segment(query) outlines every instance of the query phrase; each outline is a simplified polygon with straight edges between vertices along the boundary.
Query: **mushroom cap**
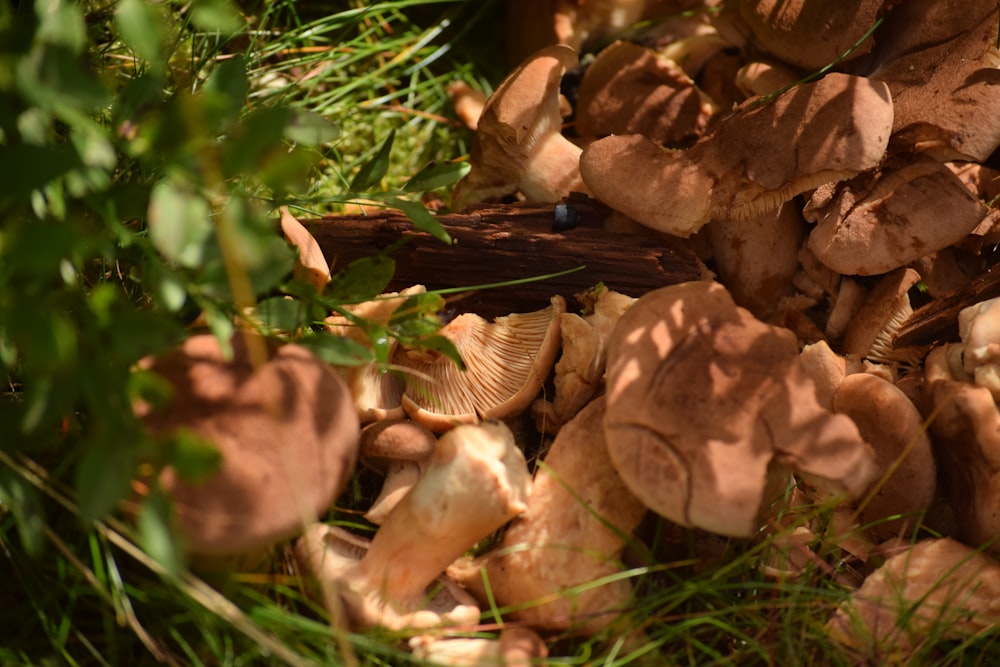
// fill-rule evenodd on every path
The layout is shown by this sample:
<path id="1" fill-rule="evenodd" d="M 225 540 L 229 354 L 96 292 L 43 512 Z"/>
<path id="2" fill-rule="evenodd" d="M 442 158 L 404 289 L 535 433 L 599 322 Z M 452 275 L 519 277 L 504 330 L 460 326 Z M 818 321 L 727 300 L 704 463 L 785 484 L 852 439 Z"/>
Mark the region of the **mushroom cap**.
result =
<path id="1" fill-rule="evenodd" d="M 287 207 L 280 207 L 280 225 L 285 239 L 299 250 L 294 271 L 295 277 L 314 285 L 319 291 L 331 280 L 329 265 L 318 242 L 306 228 L 292 215 Z"/>
<path id="2" fill-rule="evenodd" d="M 1000 398 L 1000 346 L 1000 296 L 962 309 L 959 313 L 959 331 L 965 346 L 963 353 L 964 367 L 965 372 L 974 379 L 975 384 L 988 388 L 995 399 Z"/>
<path id="3" fill-rule="evenodd" d="M 844 74 L 830 74 L 816 82 L 798 86 L 761 105 L 750 101 L 719 123 L 716 130 L 685 151 L 668 151 L 645 139 L 633 136 L 610 136 L 587 145 L 580 156 L 580 173 L 596 198 L 649 227 L 686 238 L 712 219 L 745 219 L 771 211 L 798 194 L 829 182 L 849 178 L 878 164 L 884 155 L 892 122 L 892 105 L 886 84 Z M 636 182 L 650 183 L 648 188 L 634 188 Z"/>
<path id="4" fill-rule="evenodd" d="M 611 461 L 630 490 L 653 510 L 676 523 L 734 536 L 752 535 L 772 462 L 822 480 L 835 491 L 856 495 L 870 484 L 874 457 L 849 418 L 826 411 L 817 403 L 815 386 L 800 364 L 796 338 L 789 330 L 764 324 L 736 305 L 721 284 L 692 281 L 659 289 L 642 296 L 623 316 L 611 340 L 608 363 L 607 404 L 604 426 Z"/>
<path id="5" fill-rule="evenodd" d="M 611 134 L 640 134 L 658 143 L 668 145 L 689 145 L 704 133 L 714 106 L 698 89 L 688 75 L 674 62 L 658 55 L 652 50 L 630 42 L 618 41 L 602 50 L 585 71 L 578 92 L 576 107 L 576 131 L 581 136 L 605 136 Z"/>
<path id="6" fill-rule="evenodd" d="M 193 553 L 208 556 L 247 553 L 275 543 L 299 531 L 305 522 L 326 511 L 349 479 L 356 461 L 360 429 L 349 391 L 337 374 L 308 350 L 293 344 L 282 345 L 261 368 L 254 368 L 242 335 L 232 339 L 233 359 L 228 361 L 214 335 L 196 335 L 161 357 L 143 361 L 145 367 L 163 376 L 173 387 L 173 399 L 162 409 L 153 410 L 141 404 L 136 411 L 152 433 L 167 433 L 185 428 L 213 442 L 221 452 L 221 467 L 207 480 L 198 484 L 182 480 L 172 465 L 164 468 L 158 481 L 173 501 L 177 527 Z"/>
<path id="7" fill-rule="evenodd" d="M 560 315 L 565 312 L 565 300 L 557 295 L 546 308 L 529 313 L 521 313 L 498 317 L 491 323 L 473 313 L 461 314 L 438 331 L 455 345 L 465 365 L 462 371 L 450 358 L 417 350 L 398 349 L 395 358 L 396 363 L 411 370 L 405 375 L 406 389 L 401 402 L 411 418 L 438 433 L 462 423 L 472 423 L 487 419 L 501 419 L 524 411 L 540 390 L 555 362 L 559 346 Z"/>
<path id="8" fill-rule="evenodd" d="M 476 137 L 470 155 L 471 170 L 454 188 L 451 207 L 458 211 L 472 203 L 521 191 L 528 199 L 536 201 L 556 201 L 574 191 L 587 191 L 576 167 L 581 150 L 562 135 L 559 87 L 564 70 L 577 65 L 577 54 L 568 46 L 554 45 L 538 51 L 510 74 L 487 100 L 477 125 Z"/>
<path id="9" fill-rule="evenodd" d="M 916 647 L 926 643 L 928 636 L 943 639 L 960 639 L 976 635 L 1000 625 L 1000 608 L 996 605 L 1000 595 L 1000 565 L 992 558 L 952 539 L 941 538 L 921 541 L 888 558 L 840 607 L 827 626 L 831 637 L 846 645 L 861 649 L 891 664 L 903 663 L 902 657 Z"/>
<path id="10" fill-rule="evenodd" d="M 561 428 L 545 457 L 545 465 L 536 472 L 526 511 L 510 524 L 499 547 L 475 561 L 460 561 L 448 569 L 450 574 L 482 598 L 491 597 L 499 606 L 514 606 L 513 617 L 535 628 L 555 631 L 564 630 L 593 635 L 614 623 L 632 599 L 631 585 L 625 580 L 614 580 L 600 586 L 586 585 L 621 572 L 620 556 L 626 544 L 621 536 L 631 534 L 647 511 L 644 504 L 634 497 L 612 468 L 603 436 L 604 397 L 597 397 Z M 483 587 L 483 568 L 490 588 L 488 596 Z"/>
<path id="11" fill-rule="evenodd" d="M 863 525 L 875 523 L 869 529 L 879 540 L 910 532 L 916 521 L 915 515 L 929 508 L 936 496 L 937 469 L 930 440 L 923 423 L 923 418 L 917 408 L 903 392 L 887 380 L 868 373 L 858 373 L 845 376 L 833 396 L 833 408 L 835 412 L 849 416 L 857 426 L 864 440 L 873 447 L 879 477 L 865 495 L 858 513 Z M 902 520 L 883 521 L 895 515 L 904 515 Z"/>
<path id="12" fill-rule="evenodd" d="M 871 36 L 856 48 L 851 50 L 874 25 L 886 0 L 848 0 L 832 4 L 802 0 L 742 0 L 739 4 L 740 12 L 753 33 L 755 41 L 759 46 L 785 62 L 810 70 L 825 67 L 850 51 L 846 59 L 853 59 L 865 54 L 871 49 L 872 41 Z"/>
<path id="13" fill-rule="evenodd" d="M 918 156 L 904 162 L 886 166 L 843 183 L 823 186 L 814 193 L 804 210 L 805 218 L 818 223 L 809 236 L 809 246 L 821 262 L 838 272 L 847 275 L 877 275 L 904 266 L 929 253 L 953 245 L 967 236 L 986 215 L 987 209 L 964 186 L 959 178 L 944 165 L 929 158 Z"/>
<path id="14" fill-rule="evenodd" d="M 875 68 L 868 73 L 872 79 L 886 82 L 891 90 L 895 111 L 892 133 L 894 141 L 943 161 L 958 160 L 985 161 L 1000 144 L 1000 114 L 995 113 L 1000 104 L 1000 70 L 996 69 L 996 42 L 1000 9 L 993 0 L 908 0 L 893 8 L 879 32 L 879 38 L 871 56 Z"/>
<path id="15" fill-rule="evenodd" d="M 374 524 L 381 525 L 390 511 L 421 477 L 430 463 L 436 446 L 436 437 L 429 429 L 411 420 L 399 418 L 381 420 L 367 426 L 361 431 L 360 452 L 362 461 L 386 474 L 382 489 L 365 514 L 365 518 Z"/>

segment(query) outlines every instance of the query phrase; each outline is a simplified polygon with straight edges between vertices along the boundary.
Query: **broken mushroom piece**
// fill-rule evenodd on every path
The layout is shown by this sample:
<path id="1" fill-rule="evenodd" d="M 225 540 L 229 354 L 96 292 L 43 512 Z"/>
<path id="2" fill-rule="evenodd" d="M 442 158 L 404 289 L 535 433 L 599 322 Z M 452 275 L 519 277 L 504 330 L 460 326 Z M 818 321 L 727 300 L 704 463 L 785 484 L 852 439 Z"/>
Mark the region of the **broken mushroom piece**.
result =
<path id="1" fill-rule="evenodd" d="M 326 259 L 318 242 L 299 220 L 292 215 L 287 207 L 280 207 L 280 225 L 285 239 L 299 251 L 293 273 L 295 277 L 315 286 L 320 291 L 331 279 L 329 264 Z"/>
<path id="2" fill-rule="evenodd" d="M 675 146 L 688 146 L 702 135 L 714 110 L 714 103 L 701 93 L 692 81 L 677 64 L 640 45 L 619 41 L 603 49 L 585 71 L 578 92 L 576 107 L 576 132 L 582 137 L 602 137 L 611 134 L 639 134 L 660 144 Z"/>
<path id="3" fill-rule="evenodd" d="M 817 223 L 809 237 L 809 247 L 823 264 L 844 275 L 873 275 L 885 273 L 910 263 L 931 252 L 937 251 L 957 243 L 967 236 L 986 215 L 987 210 L 952 171 L 944 165 L 929 158 L 918 156 L 904 161 L 896 160 L 844 183 L 823 185 L 814 192 L 803 212 L 806 219 Z"/>
<path id="4" fill-rule="evenodd" d="M 217 471 L 201 484 L 185 480 L 171 465 L 161 471 L 158 482 L 172 500 L 176 526 L 193 555 L 222 556 L 252 553 L 289 537 L 327 510 L 351 475 L 357 457 L 359 426 L 347 386 L 331 368 L 304 348 L 290 343 L 279 347 L 261 367 L 254 366 L 243 334 L 233 338 L 231 360 L 213 335 L 196 335 L 163 356 L 143 360 L 139 366 L 163 376 L 174 389 L 169 403 L 156 409 L 142 402 L 134 408 L 145 426 L 154 434 L 167 434 L 185 429 L 216 444 L 222 459 Z"/>
<path id="5" fill-rule="evenodd" d="M 436 446 L 436 437 L 429 429 L 409 419 L 384 419 L 367 426 L 361 431 L 360 452 L 362 462 L 378 469 L 385 477 L 379 496 L 373 502 L 364 516 L 368 521 L 380 526 L 389 512 L 423 475 L 430 463 Z"/>
<path id="6" fill-rule="evenodd" d="M 992 558 L 948 537 L 921 541 L 888 558 L 837 611 L 827 625 L 830 636 L 840 643 L 863 652 L 880 663 L 902 664 L 914 648 L 925 643 L 930 636 L 940 640 L 968 638 L 1000 626 L 1000 565 Z"/>
<path id="7" fill-rule="evenodd" d="M 458 212 L 470 204 L 520 191 L 528 200 L 544 202 L 557 201 L 575 191 L 587 193 L 578 168 L 580 149 L 561 134 L 561 123 L 559 84 L 565 70 L 578 64 L 576 53 L 567 46 L 555 45 L 541 50 L 528 59 L 505 79 L 488 100 L 478 121 L 475 140 L 470 155 L 471 170 L 454 188 L 451 207 Z"/>
<path id="8" fill-rule="evenodd" d="M 497 317 L 492 323 L 473 313 L 461 314 L 439 330 L 439 334 L 449 339 L 457 349 L 465 366 L 463 371 L 450 358 L 435 352 L 400 347 L 393 360 L 410 371 L 405 375 L 406 389 L 401 402 L 410 417 L 435 432 L 441 432 L 461 423 L 472 423 L 487 419 L 502 419 L 519 413 L 526 409 L 538 393 L 552 368 L 558 351 L 560 315 L 565 312 L 565 299 L 556 295 L 548 307 L 534 312 Z"/>
<path id="9" fill-rule="evenodd" d="M 846 375 L 833 396 L 833 411 L 848 416 L 855 423 L 864 439 L 874 449 L 877 477 L 871 488 L 861 495 L 857 514 L 861 524 L 879 541 L 895 537 L 907 537 L 926 510 L 931 506 L 936 496 L 937 468 L 930 441 L 921 414 L 907 396 L 889 381 L 868 373 Z"/>
<path id="10" fill-rule="evenodd" d="M 440 438 L 428 471 L 388 514 L 361 559 L 354 561 L 328 552 L 328 529 L 299 541 L 295 549 L 299 562 L 337 592 L 354 624 L 361 627 L 379 626 L 391 629 L 419 629 L 437 626 L 444 622 L 475 623 L 480 613 L 477 606 L 465 604 L 448 618 L 424 609 L 429 587 L 453 560 L 526 509 L 531 481 L 527 466 L 510 430 L 500 422 L 458 426 Z"/>
<path id="11" fill-rule="evenodd" d="M 415 657 L 435 665 L 461 667 L 525 667 L 544 665 L 544 660 L 548 655 L 548 649 L 541 637 L 530 629 L 525 627 L 509 626 L 501 629 L 499 637 L 495 639 L 482 637 L 439 637 L 427 635 L 411 638 L 409 645 Z"/>
<path id="12" fill-rule="evenodd" d="M 590 143 L 580 156 L 580 173 L 589 188 L 600 201 L 652 228 L 687 238 L 712 218 L 730 220 L 745 219 L 771 211 L 798 194 L 829 182 L 849 178 L 880 163 L 885 152 L 892 121 L 892 104 L 885 84 L 846 74 L 830 74 L 816 82 L 800 85 L 765 103 L 748 102 L 718 124 L 717 130 L 686 150 L 667 150 L 640 136 L 612 136 Z M 636 182 L 650 183 L 649 188 L 634 188 Z"/>
<path id="13" fill-rule="evenodd" d="M 613 576 L 623 570 L 620 559 L 627 540 L 646 512 L 645 505 L 632 495 L 611 467 L 601 427 L 604 414 L 604 397 L 595 399 L 560 430 L 536 475 L 526 511 L 507 528 L 502 543 L 479 559 L 458 561 L 447 572 L 482 599 L 491 599 L 501 606 L 514 606 L 513 618 L 539 630 L 572 632 L 593 635 L 619 620 L 633 598 L 630 582 Z M 594 583 L 607 578 L 605 584 Z"/>
<path id="14" fill-rule="evenodd" d="M 688 282 L 655 290 L 642 296 L 623 316 L 610 342 L 604 430 L 612 463 L 630 490 L 655 512 L 677 523 L 731 536 L 752 536 L 771 468 L 776 466 L 803 474 L 831 491 L 855 497 L 872 483 L 874 456 L 849 417 L 830 413 L 817 402 L 816 387 L 799 360 L 796 336 L 786 329 L 765 324 L 735 304 L 723 286 L 708 282 Z"/>

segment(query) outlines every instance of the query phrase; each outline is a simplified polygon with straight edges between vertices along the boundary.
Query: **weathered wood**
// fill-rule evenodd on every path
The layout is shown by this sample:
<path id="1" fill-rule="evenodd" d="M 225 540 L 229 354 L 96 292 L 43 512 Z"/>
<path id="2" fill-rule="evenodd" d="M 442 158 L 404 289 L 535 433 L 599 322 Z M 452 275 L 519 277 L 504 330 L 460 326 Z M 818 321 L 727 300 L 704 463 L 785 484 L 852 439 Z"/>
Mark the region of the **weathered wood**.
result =
<path id="1" fill-rule="evenodd" d="M 964 286 L 929 302 L 916 310 L 900 328 L 893 340 L 894 347 L 904 347 L 914 345 L 926 345 L 959 340 L 958 315 L 961 310 L 984 300 L 1000 296 L 1000 264 L 995 264 Z"/>
<path id="2" fill-rule="evenodd" d="M 697 259 L 687 247 L 658 238 L 605 231 L 601 225 L 609 210 L 593 200 L 576 196 L 565 202 L 574 210 L 578 225 L 564 231 L 554 231 L 555 205 L 523 203 L 475 207 L 463 213 L 440 216 L 439 220 L 455 241 L 449 246 L 416 229 L 399 211 L 378 211 L 370 215 L 332 216 L 303 221 L 320 245 L 335 270 L 353 260 L 386 251 L 403 238 L 407 241 L 387 254 L 396 261 L 396 274 L 389 288 L 394 291 L 417 283 L 430 289 L 457 288 L 524 279 L 581 267 L 578 271 L 555 278 L 508 287 L 474 291 L 449 298 L 449 304 L 458 312 L 472 311 L 488 317 L 538 309 L 548 304 L 550 297 L 558 293 L 568 299 L 600 282 L 627 295 L 637 296 L 659 287 L 700 277 Z"/>

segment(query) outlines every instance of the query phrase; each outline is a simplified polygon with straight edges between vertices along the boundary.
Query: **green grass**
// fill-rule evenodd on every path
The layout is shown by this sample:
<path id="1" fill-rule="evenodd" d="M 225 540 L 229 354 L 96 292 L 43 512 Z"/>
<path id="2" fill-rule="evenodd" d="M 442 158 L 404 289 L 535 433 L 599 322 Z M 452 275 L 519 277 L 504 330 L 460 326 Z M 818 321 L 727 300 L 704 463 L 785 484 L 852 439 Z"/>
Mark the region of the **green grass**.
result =
<path id="1" fill-rule="evenodd" d="M 202 578 L 183 570 L 175 576 L 138 546 L 143 540 L 130 525 L 108 518 L 91 523 L 82 521 L 80 490 L 73 482 L 75 459 L 71 452 L 96 425 L 84 417 L 50 425 L 39 442 L 15 452 L 0 448 L 0 602 L 0 665 L 401 665 L 413 662 L 400 635 L 384 632 L 349 633 L 332 628 L 326 611 L 306 595 L 282 548 L 262 574 L 245 571 Z M 457 78 L 487 92 L 502 78 L 498 23 L 502 10 L 501 0 L 388 0 L 384 2 L 282 2 L 243 3 L 249 29 L 230 38 L 192 26 L 185 8 L 170 5 L 177 18 L 166 37 L 170 58 L 162 85 L 172 91 L 197 91 L 220 65 L 242 55 L 249 70 L 248 104 L 255 112 L 280 103 L 317 114 L 337 125 L 339 137 L 330 144 L 306 147 L 318 165 L 308 172 L 307 188 L 283 193 L 284 200 L 317 212 L 333 210 L 349 195 L 349 185 L 391 132 L 396 132 L 386 172 L 376 189 L 392 193 L 429 162 L 453 160 L 467 153 L 471 135 L 454 120 L 446 87 Z M 752 540 L 727 540 L 690 531 L 679 533 L 664 521 L 650 517 L 641 534 L 649 550 L 635 556 L 621 576 L 630 579 L 637 593 L 635 603 L 610 632 L 596 638 L 551 637 L 551 665 L 858 665 L 862 658 L 831 642 L 824 629 L 827 617 L 850 592 L 834 578 L 853 567 L 831 543 L 815 543 L 816 560 L 795 580 L 775 581 L 762 576 L 759 565 L 775 535 Z M 93 56 L 103 77 L 124 88 L 145 72 L 110 28 L 115 3 L 84 2 Z M 911 664 L 985 664 L 997 653 L 996 634 L 959 641 L 939 641 L 932 633 Z M 144 302 L 147 283 L 127 281 L 144 257 L 103 259 L 94 286 L 122 279 L 130 301 Z M 354 526 L 372 491 L 358 475 L 330 519 Z M 0 418 L 24 403 L 20 364 L 10 362 L 0 327 L 0 360 L 12 386 L 0 403 Z M 17 512 L 44 519 L 37 551 L 21 540 Z M 270 210 L 274 194 L 248 174 L 241 185 Z M 113 176 L 124 183 L 145 167 L 138 158 L 120 161 Z M 58 206 L 59 192 L 50 190 L 36 206 Z M 827 510 L 820 508 L 809 517 L 824 525 Z M 71 403 L 63 412 L 78 416 L 86 410 Z M 146 332 L 138 326 L 122 338 L 140 338 Z M 109 454 L 97 466 L 113 468 L 116 460 Z M 62 140 L 63 127 L 55 123 L 53 134 Z M 24 207 L 0 208 L 22 216 Z"/>

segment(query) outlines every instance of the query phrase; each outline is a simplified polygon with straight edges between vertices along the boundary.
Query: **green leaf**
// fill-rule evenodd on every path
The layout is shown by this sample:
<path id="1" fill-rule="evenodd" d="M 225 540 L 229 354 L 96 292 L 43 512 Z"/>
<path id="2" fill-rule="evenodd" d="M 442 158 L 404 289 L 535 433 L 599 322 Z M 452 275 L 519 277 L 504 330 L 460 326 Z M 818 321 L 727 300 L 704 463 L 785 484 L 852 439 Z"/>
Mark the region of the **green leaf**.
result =
<path id="1" fill-rule="evenodd" d="M 396 130 L 392 130 L 374 157 L 362 166 L 351 182 L 350 191 L 354 193 L 365 192 L 376 187 L 387 174 L 391 150 Z"/>
<path id="2" fill-rule="evenodd" d="M 412 294 L 394 311 L 390 319 L 389 324 L 397 336 L 405 338 L 417 338 L 434 334 L 441 328 L 442 322 L 436 313 L 445 306 L 444 298 L 439 294 L 433 293 Z"/>
<path id="3" fill-rule="evenodd" d="M 370 363 L 375 359 L 371 349 L 354 339 L 323 333 L 319 333 L 302 338 L 297 342 L 311 351 L 318 357 L 328 364 L 339 366 L 355 366 Z"/>
<path id="4" fill-rule="evenodd" d="M 81 516 L 85 524 L 96 520 L 112 511 L 116 503 L 128 493 L 131 481 L 136 473 L 136 461 L 134 452 L 129 449 L 121 447 L 119 443 L 112 445 L 90 442 L 77 466 L 76 472 L 77 486 Z"/>
<path id="5" fill-rule="evenodd" d="M 304 326 L 306 310 L 305 305 L 299 300 L 283 297 L 272 297 L 259 302 L 255 309 L 256 316 L 264 325 L 274 331 L 292 333 Z"/>
<path id="6" fill-rule="evenodd" d="M 137 519 L 137 524 L 142 545 L 148 554 L 165 568 L 168 576 L 175 577 L 179 575 L 183 564 L 184 556 L 180 541 L 170 528 L 171 505 L 167 496 L 158 488 L 154 488 L 153 492 L 147 497 L 140 508 Z"/>
<path id="7" fill-rule="evenodd" d="M 160 181 L 153 188 L 151 193 L 148 214 L 150 238 L 154 246 L 169 260 L 189 268 L 198 267 L 205 257 L 205 246 L 213 235 L 213 230 L 208 203 L 203 197 L 170 181 Z"/>
<path id="8" fill-rule="evenodd" d="M 395 270 L 395 262 L 390 258 L 377 255 L 371 257 L 361 258 L 352 262 L 344 269 L 335 274 L 326 287 L 324 294 L 326 298 L 336 303 L 347 303 L 360 302 L 373 298 L 384 291 L 391 280 Z"/>
<path id="9" fill-rule="evenodd" d="M 115 20 L 119 33 L 128 46 L 141 58 L 156 64 L 161 63 L 164 55 L 167 15 L 160 4 L 143 0 L 119 0 L 115 15 Z"/>
<path id="10" fill-rule="evenodd" d="M 64 146 L 52 147 L 20 144 L 12 146 L 0 146 L 0 180 L 3 184 L 5 196 L 24 197 L 34 190 L 42 188 L 80 163 L 73 151 Z"/>
<path id="11" fill-rule="evenodd" d="M 43 530 L 45 523 L 42 506 L 36 489 L 7 467 L 0 467 L 0 507 L 4 507 L 11 511 L 14 517 L 20 539 L 22 544 L 29 555 L 38 555 L 41 551 L 43 543 Z"/>
<path id="12" fill-rule="evenodd" d="M 212 113 L 211 125 L 218 132 L 225 131 L 238 120 L 245 107 L 249 88 L 245 60 L 242 55 L 237 55 L 218 64 L 209 75 L 202 90 L 206 98 L 206 105 Z"/>
<path id="13" fill-rule="evenodd" d="M 179 429 L 173 435 L 168 457 L 168 463 L 173 466 L 180 479 L 191 484 L 198 484 L 202 483 L 215 474 L 221 464 L 222 458 L 221 454 L 214 442 L 204 438 L 187 429 Z"/>
<path id="14" fill-rule="evenodd" d="M 35 0 L 35 12 L 38 19 L 38 26 L 36 34 L 36 39 L 41 42 L 66 48 L 70 52 L 76 55 L 81 54 L 86 45 L 87 39 L 86 25 L 80 8 L 76 2 L 66 2 L 62 0 Z"/>
<path id="15" fill-rule="evenodd" d="M 308 146 L 320 146 L 336 140 L 340 135 L 339 127 L 328 119 L 316 113 L 309 111 L 296 111 L 285 128 L 285 137 L 290 140 Z"/>
<path id="16" fill-rule="evenodd" d="M 408 181 L 402 188 L 404 192 L 425 192 L 453 184 L 470 172 L 471 166 L 467 160 L 459 162 L 446 162 L 442 164 L 431 162 Z"/>
<path id="17" fill-rule="evenodd" d="M 194 25 L 204 31 L 217 32 L 227 35 L 231 35 L 241 30 L 246 25 L 239 12 L 233 4 L 225 0 L 196 0 L 193 4 L 191 12 L 191 20 Z"/>
<path id="18" fill-rule="evenodd" d="M 420 203 L 408 201 L 394 197 L 389 197 L 384 200 L 389 204 L 401 210 L 417 228 L 430 234 L 439 240 L 450 245 L 452 240 L 449 234 L 435 217 Z"/>

